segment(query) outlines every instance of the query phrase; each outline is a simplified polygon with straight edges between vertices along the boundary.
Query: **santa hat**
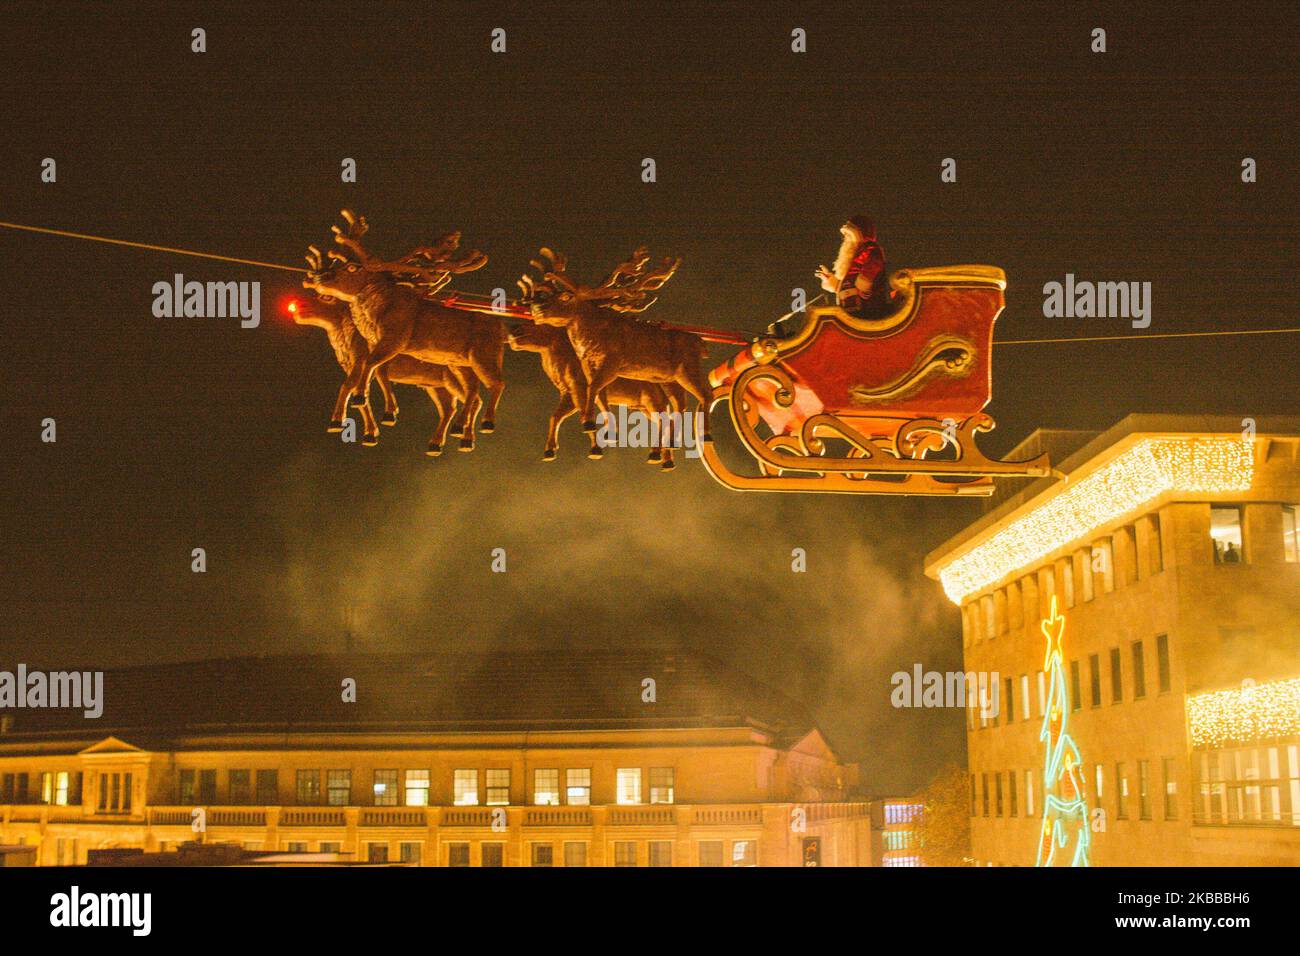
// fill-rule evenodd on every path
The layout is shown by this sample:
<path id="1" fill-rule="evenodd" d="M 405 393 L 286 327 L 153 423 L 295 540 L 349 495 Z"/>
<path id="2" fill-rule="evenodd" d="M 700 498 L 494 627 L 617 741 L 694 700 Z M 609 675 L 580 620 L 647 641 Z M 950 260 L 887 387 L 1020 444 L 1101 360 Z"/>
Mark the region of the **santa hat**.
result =
<path id="1" fill-rule="evenodd" d="M 850 217 L 847 222 L 852 225 L 860 232 L 864 239 L 873 240 L 876 238 L 876 228 L 873 220 L 868 216 L 863 214 Z"/>

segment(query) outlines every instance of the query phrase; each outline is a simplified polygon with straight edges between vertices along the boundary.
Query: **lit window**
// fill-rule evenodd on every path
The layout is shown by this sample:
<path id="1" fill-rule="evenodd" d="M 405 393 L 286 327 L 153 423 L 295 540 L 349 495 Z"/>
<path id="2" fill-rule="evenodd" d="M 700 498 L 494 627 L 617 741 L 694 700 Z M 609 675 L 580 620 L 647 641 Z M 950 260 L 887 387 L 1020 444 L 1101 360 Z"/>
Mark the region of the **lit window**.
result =
<path id="1" fill-rule="evenodd" d="M 453 776 L 453 804 L 459 806 L 467 806 L 479 804 L 478 789 L 478 774 L 476 769 L 456 769 Z"/>
<path id="2" fill-rule="evenodd" d="M 374 770 L 373 789 L 373 801 L 375 806 L 396 806 L 398 802 L 398 770 Z"/>
<path id="3" fill-rule="evenodd" d="M 637 864 L 637 844 L 633 841 L 615 841 L 614 847 L 615 851 L 615 858 L 614 865 L 617 867 L 635 867 Z"/>
<path id="4" fill-rule="evenodd" d="M 332 806 L 348 806 L 351 802 L 351 769 L 332 769 L 327 772 L 327 803 Z"/>
<path id="5" fill-rule="evenodd" d="M 674 769 L 670 767 L 664 768 L 649 768 L 649 795 L 651 804 L 672 804 L 674 800 Z"/>
<path id="6" fill-rule="evenodd" d="M 1211 518 L 1210 531 L 1216 563 L 1227 564 L 1239 564 L 1244 561 L 1243 542 L 1240 509 L 1235 507 L 1212 507 L 1210 514 Z"/>
<path id="7" fill-rule="evenodd" d="M 301 805 L 313 805 L 321 803 L 321 779 L 319 770 L 297 770 L 297 785 L 296 789 L 297 803 Z"/>
<path id="8" fill-rule="evenodd" d="M 426 769 L 410 769 L 405 772 L 405 806 L 429 806 L 430 772 Z"/>
<path id="9" fill-rule="evenodd" d="M 54 804 L 64 806 L 68 805 L 69 785 L 69 772 L 58 772 L 55 779 Z"/>
<path id="10" fill-rule="evenodd" d="M 1128 795 L 1128 782 L 1124 774 L 1124 763 L 1117 763 L 1115 770 L 1116 792 L 1116 819 L 1126 819 L 1127 815 L 1125 802 Z"/>
<path id="11" fill-rule="evenodd" d="M 1021 696 L 1022 720 L 1028 720 L 1031 715 L 1030 711 L 1029 680 L 1028 675 L 1021 675 L 1020 679 L 1021 691 Z"/>
<path id="12" fill-rule="evenodd" d="M 580 841 L 569 841 L 564 843 L 564 867 L 587 867 L 587 843 Z"/>
<path id="13" fill-rule="evenodd" d="M 1104 796 L 1104 772 L 1102 764 L 1094 764 L 1094 773 L 1095 797 L 1099 804 Z"/>
<path id="14" fill-rule="evenodd" d="M 559 769 L 536 769 L 534 781 L 534 805 L 559 805 Z"/>
<path id="15" fill-rule="evenodd" d="M 1045 672 L 1039 671 L 1037 674 L 1037 688 L 1038 716 L 1043 716 L 1045 707 L 1046 693 L 1046 681 Z"/>
<path id="16" fill-rule="evenodd" d="M 616 776 L 616 803 L 621 804 L 639 804 L 641 800 L 641 770 L 637 768 L 618 768 Z"/>
<path id="17" fill-rule="evenodd" d="M 1174 773 L 1174 758 L 1163 758 L 1164 798 L 1164 819 L 1173 820 L 1177 818 L 1177 785 Z"/>
<path id="18" fill-rule="evenodd" d="M 1298 526 L 1300 526 L 1300 506 L 1294 505 L 1282 507 L 1284 558 L 1286 562 L 1293 563 L 1300 562 L 1300 535 L 1298 535 Z"/>
<path id="19" fill-rule="evenodd" d="M 578 769 L 567 769 L 566 774 L 566 795 L 567 803 L 571 805 L 589 805 L 591 793 L 591 772 L 589 768 L 582 768 Z"/>
<path id="20" fill-rule="evenodd" d="M 486 804 L 492 806 L 508 805 L 510 801 L 510 769 L 487 769 L 485 785 L 486 793 Z"/>
<path id="21" fill-rule="evenodd" d="M 1138 785 L 1139 807 L 1139 818 L 1143 820 L 1151 820 L 1149 778 L 1149 761 L 1141 759 L 1138 763 Z"/>
<path id="22" fill-rule="evenodd" d="M 650 867 L 672 867 L 672 841 L 650 841 L 648 845 L 648 862 Z"/>
<path id="23" fill-rule="evenodd" d="M 732 866 L 752 867 L 757 865 L 756 852 L 757 848 L 756 841 L 747 840 L 745 841 L 734 841 L 732 845 Z"/>

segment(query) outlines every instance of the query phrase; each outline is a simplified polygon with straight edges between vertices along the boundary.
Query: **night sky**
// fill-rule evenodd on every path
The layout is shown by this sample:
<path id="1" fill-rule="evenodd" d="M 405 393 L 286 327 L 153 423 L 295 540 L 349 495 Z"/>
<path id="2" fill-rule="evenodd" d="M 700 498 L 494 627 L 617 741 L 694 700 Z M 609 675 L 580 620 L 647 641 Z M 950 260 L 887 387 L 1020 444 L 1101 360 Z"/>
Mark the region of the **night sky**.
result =
<path id="1" fill-rule="evenodd" d="M 311 3 L 279 14 L 186 5 L 7 5 L 0 41 L 0 219 L 297 265 L 308 243 L 323 243 L 344 204 L 369 217 L 369 247 L 390 256 L 455 227 L 491 261 L 456 287 L 481 292 L 512 283 L 543 243 L 567 252 L 573 272 L 596 280 L 641 242 L 684 261 L 648 318 L 756 331 L 789 309 L 792 288 L 816 289 L 812 269 L 833 259 L 845 217 L 874 214 L 892 268 L 974 262 L 1002 266 L 1010 279 L 999 339 L 1131 333 L 1125 319 L 1044 319 L 1042 284 L 1065 278 L 1153 283 L 1153 333 L 1295 325 L 1298 25 L 1294 4 L 1179 4 L 1147 13 L 1088 5 L 780 4 L 623 5 Z M 0 665 L 120 664 L 217 655 L 341 650 L 349 607 L 359 650 L 509 650 L 521 646 L 673 645 L 711 653 L 809 702 L 834 745 L 863 764 L 873 792 L 907 791 L 963 752 L 961 713 L 891 710 L 889 675 L 897 670 L 961 668 L 959 615 L 921 570 L 921 556 L 981 512 L 974 500 L 738 494 L 716 485 L 695 460 L 664 476 L 628 449 L 588 463 L 575 417 L 562 428 L 559 462 L 539 460 L 555 393 L 531 353 L 508 353 L 499 428 L 472 454 L 424 458 L 433 413 L 423 395 L 400 387 L 401 421 L 371 450 L 324 432 L 340 375 L 321 331 L 292 325 L 276 309 L 295 290 L 293 274 L 0 229 L 6 436 L 0 462 Z M 1294 335 L 1012 347 L 995 351 L 990 451 L 1001 453 L 1035 427 L 1102 428 L 1133 411 L 1295 414 Z M 234 319 L 154 319 L 151 287 L 179 271 L 192 280 L 261 280 L 263 324 L 247 331 Z M 1109 53 L 1090 53 L 1090 31 L 1105 27 Z M 808 53 L 790 53 L 792 28 L 808 30 Z M 208 573 L 190 572 L 191 548 L 207 549 Z M 507 53 L 488 52 L 493 27 L 507 30 Z M 358 183 L 339 182 L 343 157 L 357 160 Z M 189 52 L 193 27 L 207 29 L 207 53 Z M 1241 183 L 1241 159 L 1257 160 L 1259 182 Z M 58 183 L 39 181 L 45 156 L 57 159 Z M 790 572 L 793 547 L 807 550 L 808 573 Z M 957 159 L 958 182 L 940 183 L 943 158 Z M 489 572 L 495 547 L 507 549 L 508 572 Z M 641 182 L 642 158 L 656 159 L 658 182 Z M 57 443 L 40 442 L 45 417 L 57 420 Z"/>

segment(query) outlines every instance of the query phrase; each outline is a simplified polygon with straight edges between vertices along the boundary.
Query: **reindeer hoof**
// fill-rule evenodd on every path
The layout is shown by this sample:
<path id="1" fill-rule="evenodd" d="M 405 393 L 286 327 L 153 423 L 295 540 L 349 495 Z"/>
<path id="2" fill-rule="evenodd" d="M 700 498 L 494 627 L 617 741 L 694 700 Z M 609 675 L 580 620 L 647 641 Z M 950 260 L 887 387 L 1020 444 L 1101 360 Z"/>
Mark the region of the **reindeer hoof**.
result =
<path id="1" fill-rule="evenodd" d="M 703 442 L 712 442 L 713 439 L 710 433 L 706 431 L 702 437 Z"/>
<path id="2" fill-rule="evenodd" d="M 363 435 L 361 443 L 364 447 L 372 447 L 378 444 L 379 440 L 377 435 Z"/>
<path id="3" fill-rule="evenodd" d="M 474 448 L 474 441 L 469 438 L 461 438 L 459 445 L 459 450 L 463 452 L 471 452 Z"/>
<path id="4" fill-rule="evenodd" d="M 556 449 L 545 449 L 542 459 L 544 461 L 553 461 L 557 458 L 557 453 Z"/>
<path id="5" fill-rule="evenodd" d="M 593 433 L 597 431 L 597 423 L 593 420 L 591 421 L 584 421 L 582 424 L 582 431 L 585 433 Z"/>
<path id="6" fill-rule="evenodd" d="M 352 407 L 359 408 L 366 405 L 366 399 L 363 395 L 354 394 L 349 396 L 349 405 Z"/>
<path id="7" fill-rule="evenodd" d="M 604 455 L 603 449 L 597 446 L 590 449 L 587 456 L 591 460 L 600 460 Z"/>
<path id="8" fill-rule="evenodd" d="M 650 451 L 647 460 L 646 458 L 647 463 L 656 463 L 660 462 L 662 457 L 661 452 L 657 449 Z"/>
<path id="9" fill-rule="evenodd" d="M 436 443 L 431 443 L 427 446 L 426 455 L 432 457 L 437 457 L 441 455 L 443 450 L 441 445 Z"/>
<path id="10" fill-rule="evenodd" d="M 464 428 L 459 425 L 453 425 L 449 427 L 448 434 L 452 437 L 459 438 L 464 436 Z"/>
<path id="11" fill-rule="evenodd" d="M 492 420 L 484 420 L 479 427 L 479 431 L 482 433 L 491 433 L 495 431 L 495 422 Z"/>
<path id="12" fill-rule="evenodd" d="M 380 423 L 381 425 L 390 426 L 394 426 L 397 420 L 396 413 L 390 413 L 386 411 L 381 415 Z"/>
<path id="13" fill-rule="evenodd" d="M 671 459 L 664 459 L 661 465 L 661 470 L 666 471 L 670 471 L 675 469 L 675 462 Z"/>
<path id="14" fill-rule="evenodd" d="M 344 428 L 344 423 L 340 420 L 331 420 L 327 428 L 327 433 L 341 433 Z"/>

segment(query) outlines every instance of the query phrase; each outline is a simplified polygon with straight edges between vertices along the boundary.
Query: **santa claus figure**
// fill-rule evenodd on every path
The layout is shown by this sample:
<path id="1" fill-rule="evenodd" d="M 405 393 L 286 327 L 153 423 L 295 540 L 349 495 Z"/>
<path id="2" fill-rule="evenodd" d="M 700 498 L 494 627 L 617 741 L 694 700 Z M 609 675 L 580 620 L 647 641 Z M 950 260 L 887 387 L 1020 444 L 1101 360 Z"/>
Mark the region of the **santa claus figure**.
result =
<path id="1" fill-rule="evenodd" d="M 877 241 L 874 222 L 866 215 L 858 215 L 849 219 L 841 228 L 842 241 L 833 269 L 822 264 L 815 273 L 825 291 L 835 295 L 837 305 L 859 318 L 872 318 L 888 313 L 891 301 L 883 249 Z"/>

